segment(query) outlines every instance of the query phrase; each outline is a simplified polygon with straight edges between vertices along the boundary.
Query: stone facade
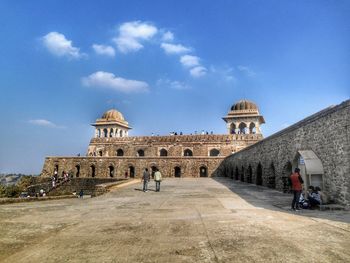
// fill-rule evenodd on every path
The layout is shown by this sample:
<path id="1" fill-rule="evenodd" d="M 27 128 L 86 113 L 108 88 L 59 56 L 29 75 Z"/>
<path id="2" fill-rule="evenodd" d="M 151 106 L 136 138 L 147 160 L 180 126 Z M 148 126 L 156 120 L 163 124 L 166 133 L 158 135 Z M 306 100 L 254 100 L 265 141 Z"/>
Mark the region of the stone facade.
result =
<path id="1" fill-rule="evenodd" d="M 56 168 L 59 174 L 65 171 L 76 177 L 111 177 L 122 178 L 126 174 L 131 177 L 141 177 L 143 169 L 147 168 L 153 171 L 158 168 L 165 177 L 206 177 L 211 176 L 223 159 L 227 156 L 259 141 L 263 138 L 259 128 L 264 121 L 255 104 L 246 100 L 242 100 L 233 105 L 228 114 L 224 119 L 230 129 L 226 135 L 209 134 L 191 135 L 148 136 L 128 137 L 128 130 L 132 129 L 121 113 L 115 110 L 109 110 L 92 124 L 95 128 L 95 136 L 91 140 L 85 157 L 47 157 L 42 171 L 42 176 L 47 177 L 52 176 Z M 234 121 L 237 125 L 237 129 L 231 129 Z"/>
<path id="2" fill-rule="evenodd" d="M 288 177 L 296 166 L 300 168 L 306 185 L 319 185 L 325 194 L 332 200 L 338 203 L 350 206 L 350 99 L 338 105 L 327 108 L 305 119 L 238 152 L 227 157 L 220 165 L 215 173 L 217 175 L 230 177 L 234 179 L 265 186 L 277 189 L 283 191 L 289 191 Z"/>

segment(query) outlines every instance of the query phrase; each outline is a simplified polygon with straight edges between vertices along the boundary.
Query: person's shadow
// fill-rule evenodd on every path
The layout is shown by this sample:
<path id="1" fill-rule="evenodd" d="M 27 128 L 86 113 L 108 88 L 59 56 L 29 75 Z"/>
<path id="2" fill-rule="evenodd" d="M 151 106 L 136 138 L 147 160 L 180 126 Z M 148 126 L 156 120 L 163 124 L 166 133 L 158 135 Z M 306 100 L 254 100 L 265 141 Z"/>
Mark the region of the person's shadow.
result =
<path id="1" fill-rule="evenodd" d="M 135 191 L 143 191 L 143 189 L 141 188 L 134 188 Z M 156 192 L 156 190 L 154 189 L 147 188 L 149 189 L 146 190 Z"/>

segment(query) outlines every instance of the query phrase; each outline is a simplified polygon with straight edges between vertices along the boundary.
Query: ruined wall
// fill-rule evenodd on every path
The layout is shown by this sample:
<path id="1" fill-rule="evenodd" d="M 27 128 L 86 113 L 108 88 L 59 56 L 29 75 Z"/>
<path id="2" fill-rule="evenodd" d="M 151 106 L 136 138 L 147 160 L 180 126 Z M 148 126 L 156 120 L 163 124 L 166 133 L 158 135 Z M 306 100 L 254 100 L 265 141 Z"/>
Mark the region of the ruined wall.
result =
<path id="1" fill-rule="evenodd" d="M 321 161 L 324 169 L 323 179 L 324 187 L 323 191 L 335 201 L 342 204 L 350 205 L 350 128 L 349 124 L 350 120 L 350 99 L 338 105 L 330 107 L 311 116 L 232 155 L 226 158 L 219 167 L 215 174 L 231 177 L 236 179 L 274 188 L 283 191 L 287 190 L 287 179 L 293 168 L 297 166 L 296 159 L 299 150 L 312 150 Z"/>

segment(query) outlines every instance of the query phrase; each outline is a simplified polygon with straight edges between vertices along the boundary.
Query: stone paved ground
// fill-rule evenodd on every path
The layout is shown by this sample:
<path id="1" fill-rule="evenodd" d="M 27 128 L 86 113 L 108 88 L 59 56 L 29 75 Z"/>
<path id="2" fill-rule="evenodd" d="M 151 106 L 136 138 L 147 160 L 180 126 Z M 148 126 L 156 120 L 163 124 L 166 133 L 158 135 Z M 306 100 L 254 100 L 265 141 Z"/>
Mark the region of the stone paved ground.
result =
<path id="1" fill-rule="evenodd" d="M 0 206 L 0 261 L 5 262 L 350 262 L 350 212 L 340 211 L 313 211 L 291 212 L 287 210 L 290 196 L 260 187 L 230 180 L 225 178 L 215 179 L 166 179 L 162 184 L 161 192 L 150 191 L 146 193 L 140 192 L 141 182 L 116 189 L 106 195 L 90 199 L 72 199 L 4 205 Z"/>

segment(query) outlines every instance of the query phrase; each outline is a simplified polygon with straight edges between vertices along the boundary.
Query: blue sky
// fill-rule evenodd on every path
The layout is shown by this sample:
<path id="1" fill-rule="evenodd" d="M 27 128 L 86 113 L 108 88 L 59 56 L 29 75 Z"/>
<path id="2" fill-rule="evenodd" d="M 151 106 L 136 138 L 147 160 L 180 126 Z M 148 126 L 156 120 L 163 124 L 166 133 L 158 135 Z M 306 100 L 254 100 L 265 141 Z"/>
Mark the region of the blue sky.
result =
<path id="1" fill-rule="evenodd" d="M 45 156 L 85 154 L 90 139 L 93 135 L 93 128 L 89 125 L 105 111 L 113 107 L 122 112 L 133 128 L 129 135 L 167 134 L 171 131 L 189 133 L 206 130 L 221 134 L 226 133 L 225 124 L 221 117 L 225 115 L 232 104 L 240 99 L 245 98 L 256 102 L 267 123 L 262 128 L 265 137 L 328 106 L 349 99 L 350 69 L 350 1 L 179 1 L 19 1 L 1 0 L 0 5 L 0 86 L 1 90 L 0 103 L 0 173 L 14 172 L 37 173 L 41 171 Z"/>

